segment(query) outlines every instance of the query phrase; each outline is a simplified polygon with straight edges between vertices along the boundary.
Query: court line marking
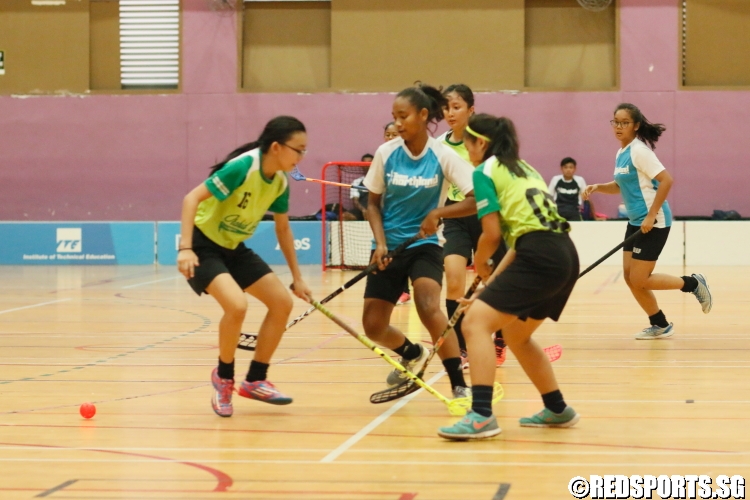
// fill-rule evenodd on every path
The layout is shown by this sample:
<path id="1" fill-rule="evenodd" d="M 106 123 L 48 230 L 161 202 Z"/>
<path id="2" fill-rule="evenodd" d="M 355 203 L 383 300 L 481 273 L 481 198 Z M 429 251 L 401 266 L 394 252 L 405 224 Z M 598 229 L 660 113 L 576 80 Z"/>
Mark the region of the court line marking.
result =
<path id="1" fill-rule="evenodd" d="M 622 268 L 615 273 L 610 274 L 604 282 L 593 292 L 595 295 L 600 293 L 607 287 L 611 284 L 615 283 L 619 278 L 622 272 Z"/>
<path id="2" fill-rule="evenodd" d="M 91 401 L 95 404 L 102 404 L 141 398 L 186 391 L 209 385 L 207 382 L 192 386 L 171 390 L 137 395 L 133 396 L 126 396 L 113 399 Z M 39 411 L 43 411 L 60 409 L 79 406 L 77 402 L 72 404 L 68 404 L 38 408 L 34 408 L 19 410 L 0 411 L 0 415 L 12 414 L 29 413 Z M 2 449 L 1 444 L 0 445 L 0 449 Z"/>
<path id="3" fill-rule="evenodd" d="M 0 311 L 0 314 L 4 314 L 17 311 L 38 307 L 51 304 L 69 301 L 73 299 L 67 298 L 65 299 L 61 299 L 50 301 L 29 305 Z"/>
<path id="4" fill-rule="evenodd" d="M 62 490 L 68 486 L 72 485 L 78 481 L 78 479 L 73 479 L 62 483 L 35 496 L 35 498 L 41 498 L 46 497 L 52 494 Z"/>
<path id="5" fill-rule="evenodd" d="M 320 460 L 321 463 L 331 463 L 350 448 L 385 421 L 392 415 L 402 408 L 423 391 L 423 388 L 403 398 L 397 403 L 377 417 L 335 449 Z M 427 385 L 431 385 L 444 376 L 446 372 L 440 372 L 426 382 Z"/>
<path id="6" fill-rule="evenodd" d="M 629 449 L 614 451 L 541 450 L 486 450 L 466 449 L 462 450 L 450 449 L 373 449 L 357 448 L 349 451 L 350 453 L 379 454 L 407 453 L 411 454 L 488 455 L 549 455 L 553 456 L 562 455 L 593 456 L 626 455 L 630 454 L 637 455 L 718 455 L 745 456 L 750 455 L 750 451 L 708 451 L 675 449 L 671 450 L 655 450 Z M 20 445 L 16 446 L 1 446 L 0 451 L 17 451 L 32 450 L 36 452 L 42 451 L 61 452 L 79 451 L 124 452 L 207 452 L 225 453 L 227 448 L 180 448 L 166 447 L 162 448 L 152 447 L 101 447 L 95 448 L 81 447 L 40 449 L 36 447 Z M 232 448 L 231 452 L 294 453 L 317 453 L 329 451 L 325 448 Z"/>
<path id="7" fill-rule="evenodd" d="M 129 289 L 138 287 L 149 284 L 161 282 L 171 280 L 173 280 L 183 275 L 177 274 L 179 275 L 172 276 L 172 277 L 155 280 L 124 286 L 123 285 L 122 289 Z"/>
<path id="8" fill-rule="evenodd" d="M 211 475 L 215 478 L 216 482 L 213 492 L 226 492 L 233 484 L 233 479 L 227 474 L 215 468 L 204 465 L 200 459 L 193 461 L 188 461 L 181 459 L 174 459 L 170 458 L 144 454 L 119 451 L 113 451 L 94 448 L 87 451 L 109 454 L 142 457 L 138 459 L 122 460 L 82 459 L 64 460 L 67 462 L 71 461 L 80 462 L 109 462 L 113 463 L 122 462 L 149 463 L 158 462 L 175 463 L 198 469 Z M 44 445 L 26 444 L 26 446 L 42 449 L 57 448 L 64 449 L 64 446 L 52 445 Z M 15 462 L 20 460 L 12 459 L 8 460 L 0 458 L 0 461 L 4 461 Z M 41 459 L 42 463 L 50 460 Z M 9 443 L 0 443 L 0 445 L 5 445 Z M 18 445 L 14 443 L 11 445 Z"/>
<path id="9" fill-rule="evenodd" d="M 321 465 L 321 461 L 317 460 L 229 459 L 207 459 L 199 458 L 182 460 L 167 458 L 154 457 L 153 459 L 125 459 L 121 460 L 96 458 L 78 459 L 74 458 L 56 459 L 24 458 L 0 458 L 0 462 L 63 463 L 172 463 L 189 465 L 212 464 L 288 464 Z M 472 461 L 464 462 L 452 460 L 446 461 L 366 460 L 339 460 L 335 464 L 344 465 L 369 465 L 440 466 L 493 466 L 540 467 L 554 468 L 587 467 L 602 465 L 600 461 L 584 462 L 528 462 L 484 461 Z M 703 462 L 682 463 L 678 462 L 669 463 L 663 462 L 629 462 L 607 463 L 606 467 L 668 467 L 672 468 L 683 467 L 722 467 L 732 470 L 747 467 L 750 463 L 741 463 L 735 462 L 719 463 L 707 461 Z"/>

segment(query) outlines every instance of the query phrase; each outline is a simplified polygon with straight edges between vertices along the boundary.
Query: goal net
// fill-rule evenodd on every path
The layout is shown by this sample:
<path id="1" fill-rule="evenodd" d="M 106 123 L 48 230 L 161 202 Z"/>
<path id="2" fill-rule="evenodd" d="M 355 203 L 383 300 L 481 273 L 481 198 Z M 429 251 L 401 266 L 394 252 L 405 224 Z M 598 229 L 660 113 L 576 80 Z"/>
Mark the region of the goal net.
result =
<path id="1" fill-rule="evenodd" d="M 373 237 L 369 224 L 364 218 L 362 209 L 367 207 L 368 195 L 367 191 L 322 184 L 323 269 L 364 269 L 369 263 Z M 369 166 L 369 162 L 330 162 L 323 166 L 321 178 L 326 181 L 361 186 Z"/>

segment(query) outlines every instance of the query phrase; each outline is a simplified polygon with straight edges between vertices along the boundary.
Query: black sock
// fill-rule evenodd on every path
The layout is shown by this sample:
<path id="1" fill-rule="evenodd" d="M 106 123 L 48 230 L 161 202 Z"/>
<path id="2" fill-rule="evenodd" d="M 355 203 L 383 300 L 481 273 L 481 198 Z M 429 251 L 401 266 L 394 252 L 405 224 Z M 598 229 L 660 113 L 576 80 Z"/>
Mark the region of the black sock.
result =
<path id="1" fill-rule="evenodd" d="M 697 289 L 698 285 L 698 280 L 692 276 L 682 276 L 683 282 L 684 280 L 684 285 L 681 289 L 682 292 L 688 293 L 692 293 Z"/>
<path id="2" fill-rule="evenodd" d="M 669 325 L 663 312 L 660 309 L 655 315 L 649 316 L 650 324 L 661 328 L 665 328 Z"/>
<path id="3" fill-rule="evenodd" d="M 460 349 L 463 351 L 466 351 L 466 344 L 461 329 L 461 324 L 463 319 L 463 315 L 457 322 L 455 326 L 454 325 L 454 330 L 456 333 Z M 446 299 L 445 302 L 449 320 L 458 308 L 459 304 L 457 300 Z"/>
<path id="4" fill-rule="evenodd" d="M 450 319 L 453 315 L 457 309 L 459 305 L 458 301 L 450 299 L 446 299 L 445 302 L 447 313 L 448 319 Z"/>
<path id="5" fill-rule="evenodd" d="M 563 396 L 559 390 L 556 390 L 546 394 L 542 394 L 542 398 L 544 403 L 545 408 L 546 408 L 554 413 L 559 414 L 565 410 L 567 406 L 563 398 Z"/>
<path id="6" fill-rule="evenodd" d="M 496 346 L 501 348 L 506 347 L 506 344 L 502 336 L 502 331 L 500 330 L 495 333 L 495 337 L 494 342 Z"/>
<path id="7" fill-rule="evenodd" d="M 464 379 L 463 372 L 461 368 L 461 357 L 456 357 L 454 358 L 449 358 L 442 361 L 443 365 L 444 366 L 449 377 L 452 388 L 461 387 L 466 387 L 467 385 Z"/>
<path id="8" fill-rule="evenodd" d="M 230 363 L 223 363 L 219 358 L 218 371 L 218 376 L 223 379 L 234 379 L 234 360 Z"/>
<path id="9" fill-rule="evenodd" d="M 409 360 L 415 359 L 420 356 L 421 352 L 419 345 L 413 343 L 406 337 L 404 343 L 400 348 L 392 349 L 403 358 Z"/>
<path id="10" fill-rule="evenodd" d="M 254 360 L 251 361 L 248 373 L 246 377 L 246 382 L 253 382 L 266 380 L 269 364 L 260 362 Z"/>
<path id="11" fill-rule="evenodd" d="M 484 417 L 488 417 L 492 416 L 492 406 L 493 386 L 475 385 L 472 388 L 472 411 L 476 412 Z"/>

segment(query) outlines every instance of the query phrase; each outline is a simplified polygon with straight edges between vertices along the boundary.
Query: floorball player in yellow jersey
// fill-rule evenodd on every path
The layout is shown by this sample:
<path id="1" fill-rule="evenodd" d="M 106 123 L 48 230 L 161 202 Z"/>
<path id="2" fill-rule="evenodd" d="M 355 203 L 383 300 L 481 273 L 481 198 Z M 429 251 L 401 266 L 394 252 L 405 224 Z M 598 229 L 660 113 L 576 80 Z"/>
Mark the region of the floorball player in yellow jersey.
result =
<path id="1" fill-rule="evenodd" d="M 280 116 L 269 121 L 257 141 L 239 147 L 213 168 L 210 177 L 185 196 L 182 209 L 181 242 L 178 255 L 178 268 L 197 294 L 209 293 L 225 311 L 219 325 L 219 362 L 211 376 L 214 392 L 211 406 L 219 416 L 230 417 L 233 411 L 232 396 L 234 389 L 234 355 L 248 304 L 244 291 L 260 300 L 268 309 L 260 328 L 254 358 L 238 391 L 239 396 L 279 405 L 289 404 L 293 401 L 266 379 L 271 358 L 279 343 L 292 309 L 292 298 L 284 286 L 263 260 L 243 243 L 251 236 L 267 211 L 273 212 L 279 246 L 292 273 L 294 293 L 304 300 L 311 292 L 302 279 L 295 252 L 294 239 L 287 214 L 289 203 L 289 188 L 286 172 L 290 172 L 306 153 L 307 137 L 304 125 L 294 117 Z"/>

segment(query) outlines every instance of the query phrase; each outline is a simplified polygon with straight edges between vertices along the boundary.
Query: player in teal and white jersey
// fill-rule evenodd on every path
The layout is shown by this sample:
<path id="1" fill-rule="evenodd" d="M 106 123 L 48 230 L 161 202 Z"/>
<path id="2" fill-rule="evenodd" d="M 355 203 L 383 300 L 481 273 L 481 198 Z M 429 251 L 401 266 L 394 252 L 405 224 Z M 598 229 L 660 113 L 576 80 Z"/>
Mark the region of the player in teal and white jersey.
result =
<path id="1" fill-rule="evenodd" d="M 304 125 L 294 117 L 280 116 L 268 122 L 258 140 L 239 147 L 213 168 L 210 177 L 185 196 L 182 209 L 181 241 L 178 256 L 178 268 L 198 295 L 208 293 L 216 300 L 225 312 L 219 324 L 219 361 L 211 376 L 214 392 L 211 406 L 220 417 L 232 416 L 232 395 L 234 388 L 234 356 L 248 305 L 245 291 L 265 304 L 268 310 L 259 330 L 256 350 L 248 372 L 238 391 L 240 396 L 273 404 L 288 404 L 293 401 L 266 379 L 270 361 L 285 329 L 292 307 L 292 301 L 288 291 L 263 260 L 243 243 L 251 237 L 266 211 L 273 211 L 278 242 L 293 276 L 293 291 L 299 297 L 304 299 L 311 293 L 302 278 L 296 257 L 293 235 L 288 220 L 289 190 L 286 172 L 291 171 L 306 153 L 307 136 Z"/>
<path id="2" fill-rule="evenodd" d="M 653 273 L 658 258 L 667 240 L 672 222 L 672 213 L 666 199 L 673 183 L 673 179 L 654 153 L 655 144 L 666 129 L 663 125 L 650 123 L 635 105 L 623 102 L 616 109 L 611 123 L 616 137 L 621 144 L 621 149 L 617 152 L 613 182 L 588 186 L 581 196 L 587 200 L 594 191 L 609 194 L 622 194 L 629 220 L 626 232 L 626 237 L 640 231 L 640 237 L 623 248 L 623 276 L 633 295 L 648 317 L 651 325 L 637 334 L 635 338 L 644 340 L 670 337 L 674 332 L 673 323 L 668 322 L 657 302 L 653 290 L 678 290 L 694 294 L 700 303 L 704 313 L 710 312 L 712 305 L 712 297 L 704 275 L 698 274 L 680 277 Z"/>
<path id="3" fill-rule="evenodd" d="M 405 367 L 416 373 L 427 358 L 427 349 L 419 343 L 414 344 L 400 331 L 389 324 L 392 311 L 409 278 L 413 284 L 415 308 L 434 341 L 440 336 L 447 326 L 448 320 L 439 306 L 443 275 L 443 254 L 436 235 L 440 218 L 462 217 L 476 212 L 471 179 L 473 168 L 450 148 L 429 136 L 428 125 L 442 119 L 446 100 L 437 88 L 421 85 L 403 90 L 396 97 L 392 110 L 395 124 L 401 137 L 379 146 L 363 183 L 369 189 L 368 217 L 374 236 L 372 262 L 379 264 L 380 270 L 367 278 L 363 316 L 363 326 L 368 337 L 399 354 Z M 455 397 L 464 397 L 468 393 L 461 369 L 460 353 L 455 335 L 450 333 L 439 352 L 451 382 Z M 392 260 L 384 260 L 386 253 L 417 233 L 425 236 Z M 449 207 L 444 204 L 451 183 L 457 186 L 466 199 Z M 387 383 L 394 386 L 405 379 L 395 370 L 388 376 Z"/>

